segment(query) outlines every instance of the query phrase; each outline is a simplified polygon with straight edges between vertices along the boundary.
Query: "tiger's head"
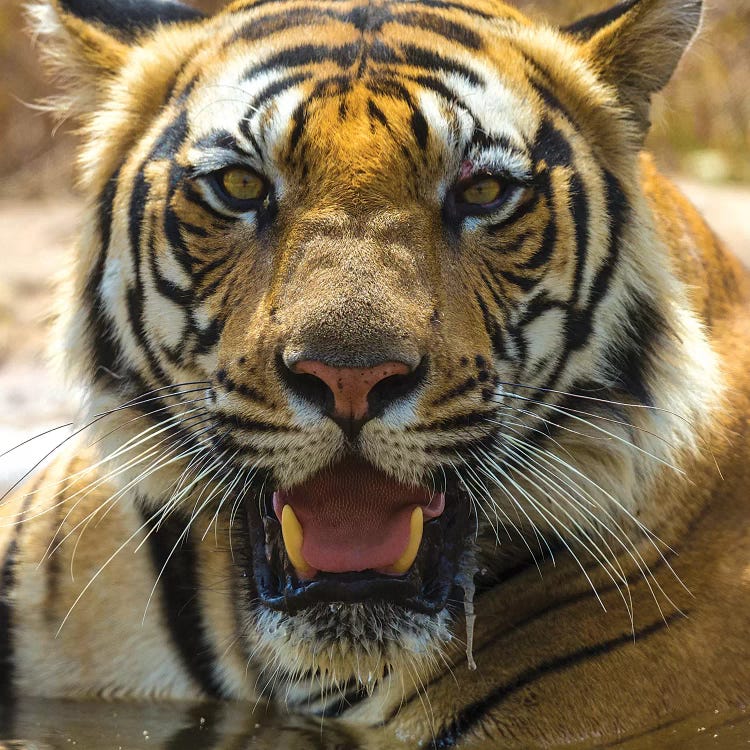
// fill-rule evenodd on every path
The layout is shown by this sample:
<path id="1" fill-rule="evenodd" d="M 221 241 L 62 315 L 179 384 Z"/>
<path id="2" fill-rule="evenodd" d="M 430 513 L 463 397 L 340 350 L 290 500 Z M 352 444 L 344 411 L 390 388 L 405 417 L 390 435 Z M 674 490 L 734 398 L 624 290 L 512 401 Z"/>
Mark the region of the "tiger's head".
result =
<path id="1" fill-rule="evenodd" d="M 641 187 L 639 154 L 648 125 L 649 98 L 666 83 L 700 20 L 699 0 L 633 0 L 563 30 L 532 21 L 497 1 L 238 0 L 210 18 L 175 2 L 54 0 L 33 10 L 53 65 L 68 81 L 68 103 L 84 122 L 80 174 L 90 209 L 73 276 L 67 337 L 71 360 L 90 385 L 92 414 L 119 408 L 120 430 L 107 429 L 106 445 L 120 458 L 117 479 L 153 517 L 211 518 L 232 537 L 240 619 L 249 647 L 290 677 L 310 673 L 367 684 L 411 661 L 424 669 L 452 637 L 465 588 L 479 569 L 484 589 L 520 560 L 563 550 L 607 566 L 607 546 L 647 537 L 648 527 L 676 509 L 647 502 L 647 488 L 675 456 L 667 442 L 690 448 L 690 431 L 672 413 L 698 417 L 708 402 L 711 351 L 673 276 Z M 154 449 L 152 463 L 129 465 L 128 444 Z"/>

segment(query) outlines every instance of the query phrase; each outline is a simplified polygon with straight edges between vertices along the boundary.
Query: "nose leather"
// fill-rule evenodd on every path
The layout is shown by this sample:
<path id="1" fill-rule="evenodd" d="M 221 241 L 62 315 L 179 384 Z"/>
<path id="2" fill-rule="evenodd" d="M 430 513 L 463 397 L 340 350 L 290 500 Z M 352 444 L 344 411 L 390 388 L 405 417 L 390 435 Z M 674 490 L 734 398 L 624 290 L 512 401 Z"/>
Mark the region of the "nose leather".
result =
<path id="1" fill-rule="evenodd" d="M 314 376 L 327 385 L 334 397 L 334 418 L 354 422 L 365 419 L 368 413 L 368 397 L 374 387 L 383 380 L 395 375 L 407 375 L 412 371 L 409 366 L 401 362 L 386 362 L 370 368 L 337 368 L 312 359 L 294 364 L 292 372 Z"/>

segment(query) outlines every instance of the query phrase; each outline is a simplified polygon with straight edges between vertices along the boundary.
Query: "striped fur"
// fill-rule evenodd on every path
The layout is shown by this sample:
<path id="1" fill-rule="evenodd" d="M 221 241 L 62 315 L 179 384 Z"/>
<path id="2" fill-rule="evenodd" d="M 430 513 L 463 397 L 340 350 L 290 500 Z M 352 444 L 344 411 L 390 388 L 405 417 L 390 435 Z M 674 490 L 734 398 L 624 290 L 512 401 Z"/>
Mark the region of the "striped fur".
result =
<path id="1" fill-rule="evenodd" d="M 642 153 L 650 98 L 668 79 L 701 20 L 699 0 L 637 0 L 561 30 L 530 21 L 508 5 L 486 0 L 239 0 L 207 19 L 175 2 L 118 3 L 51 0 L 31 9 L 49 63 L 67 82 L 65 105 L 82 121 L 81 182 L 89 206 L 61 307 L 66 357 L 88 392 L 78 431 L 44 472 L 4 500 L 0 533 L 0 700 L 12 695 L 272 699 L 295 711 L 343 721 L 371 747 L 392 747 L 394 734 L 408 745 L 445 747 L 503 740 L 519 746 L 634 733 L 690 711 L 742 702 L 748 682 L 747 548 L 747 277 L 690 206 Z M 477 574 L 476 675 L 467 672 L 460 601 L 431 616 L 384 603 L 313 606 L 292 616 L 264 608 L 253 586 L 246 507 L 271 486 L 295 486 L 342 456 L 346 440 L 338 426 L 289 388 L 279 373 L 278 354 L 311 348 L 340 366 L 359 367 L 384 359 L 427 363 L 420 384 L 365 425 L 356 446 L 366 460 L 401 481 L 428 484 L 449 476 L 470 500 L 476 528 L 463 554 L 460 581 Z M 262 173 L 273 187 L 261 206 L 240 212 L 221 195 L 211 175 L 238 162 Z M 488 212 L 467 216 L 456 213 L 454 183 L 463 176 L 486 173 L 503 176 L 505 200 Z"/>

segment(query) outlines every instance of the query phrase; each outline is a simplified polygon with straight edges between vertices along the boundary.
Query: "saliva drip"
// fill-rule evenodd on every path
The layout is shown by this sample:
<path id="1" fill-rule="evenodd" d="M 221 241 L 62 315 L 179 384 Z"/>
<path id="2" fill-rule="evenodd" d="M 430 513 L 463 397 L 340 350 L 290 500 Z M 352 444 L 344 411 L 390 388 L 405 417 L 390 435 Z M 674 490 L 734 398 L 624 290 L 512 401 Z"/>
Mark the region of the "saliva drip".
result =
<path id="1" fill-rule="evenodd" d="M 466 629 L 466 646 L 467 666 L 470 671 L 474 671 L 478 668 L 473 655 L 473 649 L 474 629 L 476 618 L 473 601 L 476 589 L 474 581 L 474 576 L 478 571 L 475 570 L 470 576 L 467 576 L 461 585 L 464 591 L 464 605 Z"/>

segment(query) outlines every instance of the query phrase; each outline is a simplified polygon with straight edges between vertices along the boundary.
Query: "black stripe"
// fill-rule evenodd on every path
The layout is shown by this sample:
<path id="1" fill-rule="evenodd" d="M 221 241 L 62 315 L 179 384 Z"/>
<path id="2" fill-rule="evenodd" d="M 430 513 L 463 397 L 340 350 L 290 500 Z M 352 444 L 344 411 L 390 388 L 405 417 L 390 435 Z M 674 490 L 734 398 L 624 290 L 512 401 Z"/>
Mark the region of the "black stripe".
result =
<path id="1" fill-rule="evenodd" d="M 567 313 L 568 307 L 566 302 L 550 298 L 546 291 L 541 291 L 538 295 L 528 302 L 525 310 L 521 318 L 518 322 L 519 327 L 524 327 L 537 318 L 542 315 L 553 309 L 557 309 Z"/>
<path id="2" fill-rule="evenodd" d="M 500 295 L 496 287 L 498 283 L 494 270 L 485 259 L 484 264 L 490 277 L 480 270 L 480 277 L 490 293 L 490 294 L 498 309 L 507 314 L 506 304 L 505 300 Z"/>
<path id="3" fill-rule="evenodd" d="M 186 225 L 181 222 L 174 209 L 174 198 L 179 188 L 189 176 L 186 169 L 174 161 L 170 168 L 167 194 L 164 203 L 164 209 L 163 228 L 165 237 L 171 249 L 172 255 L 178 262 L 187 275 L 191 275 L 193 270 L 194 262 L 182 234 L 182 230 L 188 228 L 199 236 L 207 236 L 208 232 L 204 229 L 190 225 Z"/>
<path id="4" fill-rule="evenodd" d="M 569 202 L 576 239 L 576 262 L 571 300 L 571 307 L 575 307 L 579 302 L 583 275 L 583 271 L 588 255 L 589 228 L 589 205 L 587 192 L 579 174 L 574 171 L 569 182 Z"/>
<path id="5" fill-rule="evenodd" d="M 132 263 L 135 277 L 135 286 L 129 288 L 127 295 L 127 305 L 131 328 L 147 360 L 152 374 L 160 385 L 168 384 L 168 379 L 152 347 L 145 330 L 144 307 L 145 292 L 141 267 L 141 238 L 146 226 L 146 209 L 150 202 L 151 185 L 146 177 L 146 169 L 153 161 L 172 160 L 177 153 L 187 137 L 188 131 L 187 111 L 183 108 L 174 120 L 167 125 L 160 134 L 148 155 L 141 164 L 137 173 L 131 190 L 128 219 L 129 224 L 128 228 Z M 147 252 L 153 257 L 152 237 L 155 230 L 152 220 L 147 228 L 150 234 Z"/>
<path id="6" fill-rule="evenodd" d="M 179 229 L 197 237 L 204 238 L 208 237 L 210 234 L 209 230 L 186 221 L 178 220 L 176 216 L 173 213 L 174 220 L 178 223 Z M 169 231 L 167 231 L 167 235 L 169 238 Z"/>
<path id="7" fill-rule="evenodd" d="M 173 193 L 172 191 L 166 203 L 164 214 L 163 227 L 166 239 L 172 249 L 174 256 L 188 276 L 193 272 L 194 260 L 181 233 L 185 231 L 198 237 L 205 238 L 210 234 L 206 229 L 183 222 L 178 217 L 172 205 L 172 198 L 178 186 L 176 185 Z"/>
<path id="8" fill-rule="evenodd" d="M 547 167 L 550 171 L 555 167 L 570 167 L 573 162 L 573 154 L 572 149 L 566 137 L 555 125 L 549 117 L 545 117 L 542 121 L 535 136 L 534 143 L 532 147 L 532 160 L 537 164 L 542 161 L 546 162 Z"/>
<path id="9" fill-rule="evenodd" d="M 562 655 L 525 670 L 509 682 L 496 687 L 481 699 L 472 703 L 461 710 L 456 717 L 433 741 L 433 747 L 441 749 L 455 747 L 462 737 L 480 726 L 490 713 L 495 710 L 512 695 L 521 689 L 551 674 L 564 671 L 593 658 L 603 656 L 623 646 L 632 645 L 634 640 L 643 640 L 663 630 L 684 615 L 678 613 L 674 613 L 668 617 L 661 619 L 634 633 L 627 633 L 621 636 Z"/>
<path id="10" fill-rule="evenodd" d="M 316 83 L 309 95 L 309 100 L 342 96 L 351 92 L 353 85 L 353 80 L 351 76 L 347 74 L 343 74 L 329 77 Z"/>
<path id="11" fill-rule="evenodd" d="M 422 74 L 413 76 L 406 77 L 421 87 L 429 90 L 451 103 L 459 104 L 464 110 L 469 111 L 466 103 L 461 101 L 454 91 L 448 88 L 444 82 L 434 75 Z M 472 119 L 475 119 L 472 113 Z"/>
<path id="12" fill-rule="evenodd" d="M 158 25 L 201 20 L 204 16 L 200 11 L 174 0 L 121 0 L 105 2 L 101 0 L 62 0 L 61 5 L 67 11 L 88 22 L 102 24 L 118 36 L 125 39 L 132 39 L 141 33 Z"/>
<path id="13" fill-rule="evenodd" d="M 187 521 L 180 519 L 168 519 L 154 528 L 149 511 L 141 510 L 142 520 L 148 530 L 148 540 L 155 574 L 160 576 L 158 585 L 161 592 L 160 599 L 164 616 L 173 642 L 187 671 L 208 697 L 219 699 L 229 697 L 216 674 L 217 659 L 207 634 L 207 630 L 201 610 L 197 552 L 191 535 L 187 534 L 180 540 Z"/>
<path id="14" fill-rule="evenodd" d="M 255 0 L 250 7 L 243 5 L 235 9 L 234 13 L 241 15 L 246 14 L 250 10 L 254 12 L 261 7 L 271 6 L 276 5 L 281 6 L 290 5 L 297 0 Z"/>
<path id="15" fill-rule="evenodd" d="M 486 332 L 490 340 L 494 355 L 496 359 L 504 359 L 507 355 L 507 349 L 504 338 L 503 328 L 491 314 L 485 302 L 482 298 L 478 291 L 474 295 L 481 312 Z"/>
<path id="16" fill-rule="evenodd" d="M 346 711 L 371 697 L 366 687 L 360 685 L 345 692 L 331 703 L 326 703 L 325 708 L 312 714 L 322 718 L 335 718 L 339 717 Z"/>
<path id="17" fill-rule="evenodd" d="M 198 189 L 190 182 L 186 182 L 181 186 L 182 190 L 182 196 L 185 200 L 196 208 L 206 213 L 219 224 L 226 225 L 235 220 L 235 218 L 220 212 L 207 203 Z"/>
<path id="18" fill-rule="evenodd" d="M 382 5 L 368 4 L 366 6 L 360 5 L 355 7 L 350 10 L 343 13 L 339 13 L 329 12 L 332 16 L 351 24 L 361 33 L 368 32 L 379 32 L 385 24 L 394 20 L 394 17 L 389 7 L 384 4 Z"/>
<path id="19" fill-rule="evenodd" d="M 392 76 L 375 77 L 367 84 L 369 89 L 372 93 L 402 101 L 406 103 L 412 110 L 415 109 L 412 97 L 409 91 L 400 80 Z"/>
<path id="20" fill-rule="evenodd" d="M 197 339 L 192 351 L 193 357 L 204 354 L 211 350 L 217 343 L 222 332 L 225 324 L 223 319 L 215 318 L 211 322 L 207 328 L 200 328 L 196 325 L 193 326 Z"/>
<path id="21" fill-rule="evenodd" d="M 453 418 L 439 419 L 410 428 L 410 431 L 421 432 L 435 430 L 450 431 L 481 426 L 483 432 L 488 432 L 487 425 L 488 416 L 494 415 L 494 410 L 486 412 L 472 412 L 460 415 Z"/>
<path id="22" fill-rule="evenodd" d="M 271 13 L 251 21 L 240 27 L 225 44 L 225 48 L 232 47 L 239 40 L 247 41 L 264 40 L 273 34 L 285 31 L 295 26 L 308 26 L 318 23 L 322 20 L 318 11 L 308 8 L 298 8 L 293 10 Z"/>
<path id="23" fill-rule="evenodd" d="M 388 120 L 385 114 L 375 103 L 372 99 L 368 99 L 368 115 L 371 120 L 380 122 L 383 126 L 387 128 L 389 127 Z"/>
<path id="24" fill-rule="evenodd" d="M 607 293 L 619 259 L 621 234 L 630 210 L 628 201 L 617 178 L 606 170 L 604 176 L 606 187 L 606 200 L 607 212 L 610 219 L 608 251 L 606 258 L 594 279 L 589 297 L 588 303 L 584 308 L 569 309 L 566 324 L 566 346 L 547 384 L 547 388 L 555 388 L 572 354 L 586 346 L 594 328 L 597 309 Z M 543 399 L 544 391 L 536 391 L 532 398 L 536 400 Z"/>
<path id="25" fill-rule="evenodd" d="M 200 301 L 203 302 L 208 298 L 215 294 L 219 287 L 225 279 L 225 277 L 219 274 L 217 277 L 197 291 L 197 296 Z"/>
<path id="26" fill-rule="evenodd" d="M 13 632 L 13 607 L 11 600 L 16 584 L 16 568 L 19 545 L 19 541 L 27 513 L 34 495 L 45 475 L 42 471 L 24 499 L 21 509 L 16 519 L 12 538 L 8 546 L 0 574 L 0 723 L 4 724 L 10 720 L 14 699 L 14 678 L 15 674 Z"/>
<path id="27" fill-rule="evenodd" d="M 113 215 L 113 206 L 117 190 L 121 168 L 118 168 L 110 178 L 98 200 L 98 231 L 100 246 L 96 264 L 87 281 L 84 294 L 86 303 L 88 331 L 91 349 L 91 358 L 95 366 L 93 376 L 96 381 L 111 377 L 111 373 L 116 371 L 119 352 L 113 331 L 114 326 L 107 315 L 100 291 L 111 236 Z"/>
<path id="28" fill-rule="evenodd" d="M 541 197 L 541 191 L 539 186 L 534 191 L 533 196 L 519 207 L 512 217 L 507 218 L 500 222 L 487 225 L 486 232 L 491 235 L 504 231 L 510 219 L 517 225 L 527 216 L 536 211 L 539 205 Z M 495 139 L 487 137 L 490 146 L 495 143 Z M 530 231 L 528 229 L 524 234 L 524 239 L 530 235 Z"/>
<path id="29" fill-rule="evenodd" d="M 193 298 L 192 288 L 184 289 L 162 275 L 158 266 L 157 253 L 155 246 L 155 233 L 151 233 L 149 240 L 149 264 L 150 268 L 157 292 L 179 306 L 189 306 Z"/>
<path id="30" fill-rule="evenodd" d="M 252 387 L 246 384 L 240 383 L 229 377 L 225 370 L 222 369 L 216 372 L 216 380 L 224 387 L 227 392 L 235 392 L 247 398 L 263 404 L 268 403 L 262 394 Z"/>
<path id="31" fill-rule="evenodd" d="M 500 275 L 509 283 L 519 288 L 523 293 L 527 293 L 533 289 L 538 283 L 538 279 L 520 276 L 509 271 L 500 271 Z"/>
<path id="32" fill-rule="evenodd" d="M 288 143 L 288 150 L 289 154 L 293 154 L 296 150 L 299 144 L 305 126 L 307 121 L 308 114 L 306 105 L 303 103 L 299 103 L 291 117 L 293 124 Z"/>
<path id="33" fill-rule="evenodd" d="M 422 30 L 426 30 L 443 37 L 452 42 L 474 50 L 480 50 L 482 46 L 482 38 L 479 34 L 462 24 L 452 21 L 437 13 L 411 10 L 394 13 L 394 20 L 402 24 L 414 26 Z"/>
<path id="34" fill-rule="evenodd" d="M 403 63 L 424 68 L 432 72 L 437 71 L 457 74 L 469 80 L 473 85 L 478 86 L 482 85 L 482 81 L 474 71 L 457 61 L 444 57 L 438 53 L 413 44 L 403 44 L 400 48 L 406 57 Z"/>
<path id="35" fill-rule="evenodd" d="M 602 12 L 586 16 L 568 26 L 562 30 L 583 38 L 588 39 L 632 9 L 641 1 L 639 0 L 626 0 Z"/>
<path id="36" fill-rule="evenodd" d="M 14 662 L 12 605 L 9 599 L 15 586 L 15 567 L 17 551 L 17 543 L 15 537 L 9 545 L 0 574 L 0 708 L 13 702 Z"/>
<path id="37" fill-rule="evenodd" d="M 475 377 L 471 377 L 443 394 L 432 402 L 432 407 L 440 406 L 465 394 L 469 391 L 477 387 L 477 381 Z"/>
<path id="38" fill-rule="evenodd" d="M 532 257 L 527 260 L 522 266 L 523 269 L 530 270 L 535 270 L 546 264 L 550 259 L 555 249 L 557 242 L 557 223 L 556 214 L 553 197 L 551 190 L 551 183 L 549 182 L 546 196 L 548 209 L 550 213 L 541 238 L 539 247 Z"/>
<path id="39" fill-rule="evenodd" d="M 218 148 L 230 150 L 236 152 L 238 157 L 250 159 L 262 155 L 258 152 L 254 153 L 249 151 L 243 147 L 232 133 L 223 129 L 216 129 L 211 132 L 194 143 L 194 148 L 205 149 Z"/>
<path id="40" fill-rule="evenodd" d="M 619 388 L 636 399 L 638 403 L 651 406 L 654 400 L 647 384 L 655 356 L 655 349 L 668 328 L 667 323 L 658 309 L 647 299 L 638 294 L 633 294 L 626 308 L 624 324 L 629 328 L 627 340 L 624 344 L 611 344 L 605 355 L 610 367 L 611 373 Z"/>
<path id="41" fill-rule="evenodd" d="M 264 105 L 267 101 L 296 86 L 309 78 L 309 75 L 305 73 L 296 73 L 276 80 L 270 83 L 258 92 L 247 108 L 246 115 L 242 120 L 240 124 L 240 130 L 244 136 L 257 147 L 257 142 L 250 128 L 253 114 Z"/>
<path id="42" fill-rule="evenodd" d="M 277 69 L 284 69 L 324 63 L 332 63 L 343 69 L 352 67 L 357 61 L 361 52 L 361 45 L 356 43 L 337 46 L 327 45 L 305 44 L 286 48 L 266 58 L 257 64 L 246 69 L 243 74 L 241 80 L 248 81 L 261 74 Z"/>
<path id="43" fill-rule="evenodd" d="M 229 262 L 233 257 L 235 253 L 234 249 L 229 251 L 205 264 L 193 273 L 194 286 L 199 289 L 203 285 L 207 275 L 221 268 Z"/>
<path id="44" fill-rule="evenodd" d="M 612 173 L 605 171 L 604 176 L 606 188 L 606 199 L 607 211 L 610 218 L 610 237 L 607 258 L 594 279 L 589 300 L 589 309 L 592 314 L 607 292 L 619 258 L 621 233 L 630 213 L 630 205 L 620 183 Z"/>
<path id="45" fill-rule="evenodd" d="M 420 2 L 414 3 L 415 7 L 425 6 L 429 8 L 434 8 L 460 11 L 472 16 L 475 16 L 483 19 L 496 21 L 498 16 L 480 11 L 474 7 L 457 2 L 452 2 L 449 0 L 423 0 Z"/>
<path id="46" fill-rule="evenodd" d="M 419 109 L 414 109 L 411 118 L 411 124 L 412 130 L 418 145 L 422 151 L 426 150 L 428 142 L 429 128 L 426 120 Z"/>
<path id="47" fill-rule="evenodd" d="M 49 552 L 46 564 L 46 601 L 53 605 L 58 595 L 61 571 L 61 562 L 59 546 L 65 536 L 62 532 L 62 528 L 67 516 L 63 517 L 63 508 L 68 488 L 67 483 L 62 483 L 54 496 L 53 504 L 50 509 L 51 517 L 51 528 L 53 532 L 47 548 Z M 49 622 L 53 616 L 53 610 L 51 606 L 43 613 Z M 66 468 L 64 476 L 70 476 L 74 473 L 70 470 L 74 462 L 70 462 Z"/>

